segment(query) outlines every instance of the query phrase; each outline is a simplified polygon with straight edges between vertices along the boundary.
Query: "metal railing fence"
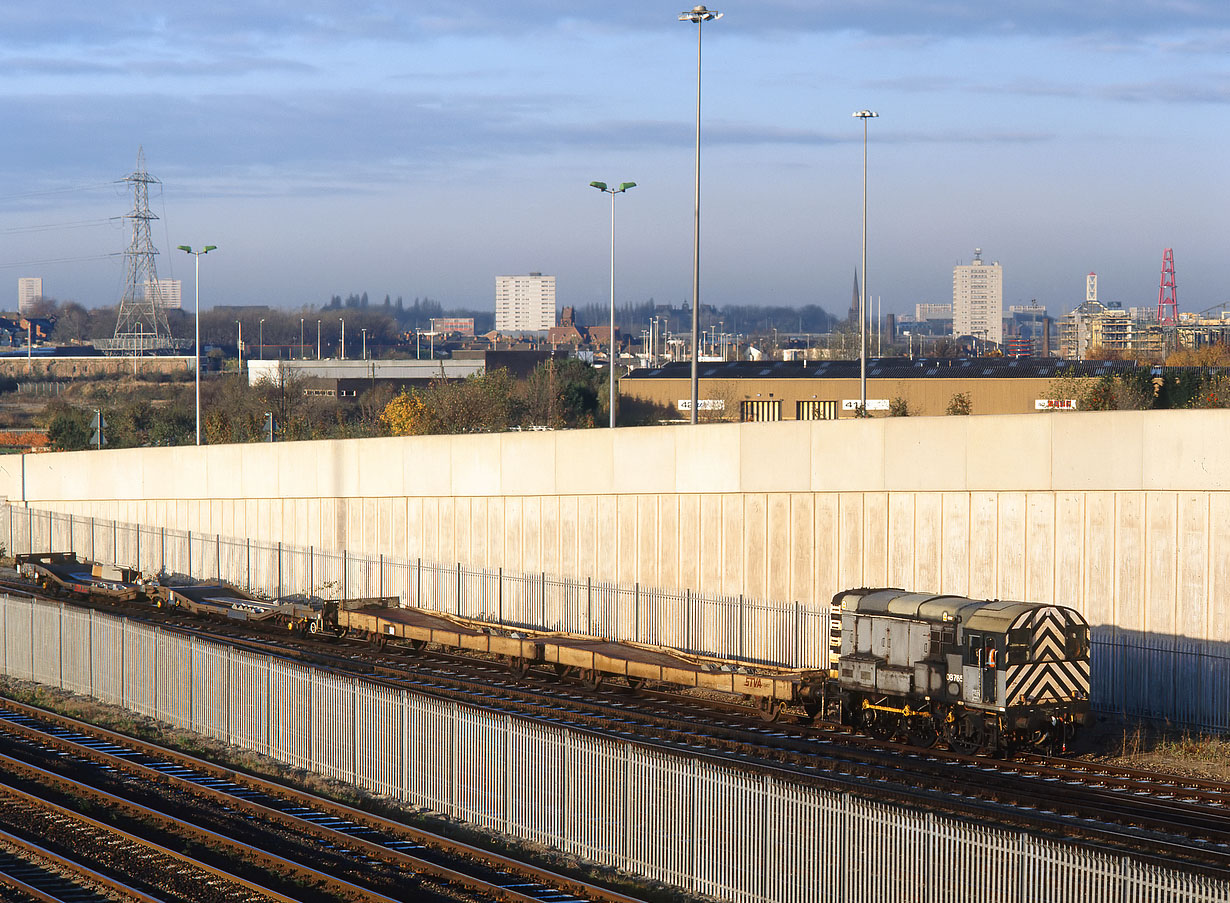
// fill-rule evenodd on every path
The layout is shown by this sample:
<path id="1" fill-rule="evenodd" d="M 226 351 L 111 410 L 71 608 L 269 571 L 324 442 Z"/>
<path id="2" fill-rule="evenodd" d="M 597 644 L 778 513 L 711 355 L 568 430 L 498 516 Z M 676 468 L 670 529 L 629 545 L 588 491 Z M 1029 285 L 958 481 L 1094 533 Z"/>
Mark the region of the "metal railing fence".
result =
<path id="1" fill-rule="evenodd" d="M 174 578 L 225 580 L 269 598 L 294 596 L 327 599 L 396 596 L 402 604 L 536 629 L 562 631 L 672 647 L 688 652 L 785 667 L 818 668 L 828 667 L 831 611 L 826 607 L 606 582 L 383 556 L 366 556 L 124 523 L 0 503 L 0 542 L 11 552 L 71 551 L 94 560 L 129 566 Z M 1092 632 L 1092 704 L 1100 711 L 1167 722 L 1187 729 L 1230 732 L 1230 643 L 1137 632 L 1096 624 Z"/>
<path id="2" fill-rule="evenodd" d="M 887 903 L 906 899 L 920 903 L 1092 903 L 1230 902 L 1230 883 L 1142 861 L 1137 857 L 939 814 L 891 806 L 790 776 L 761 774 L 708 756 L 666 750 L 430 697 L 356 676 L 343 675 L 70 605 L 0 596 L 0 673 L 94 697 L 281 762 L 355 784 L 368 791 L 588 860 L 731 903 Z"/>
<path id="3" fill-rule="evenodd" d="M 95 561 L 133 567 L 172 579 L 223 580 L 268 598 L 300 597 L 328 600 L 371 597 L 397 597 L 403 607 L 419 607 L 528 628 L 579 633 L 614 640 L 661 644 L 692 652 L 778 666 L 811 668 L 828 666 L 829 612 L 794 602 L 775 602 L 591 580 L 433 562 L 337 552 L 127 523 L 0 504 L 0 540 L 11 553 L 67 551 Z"/>

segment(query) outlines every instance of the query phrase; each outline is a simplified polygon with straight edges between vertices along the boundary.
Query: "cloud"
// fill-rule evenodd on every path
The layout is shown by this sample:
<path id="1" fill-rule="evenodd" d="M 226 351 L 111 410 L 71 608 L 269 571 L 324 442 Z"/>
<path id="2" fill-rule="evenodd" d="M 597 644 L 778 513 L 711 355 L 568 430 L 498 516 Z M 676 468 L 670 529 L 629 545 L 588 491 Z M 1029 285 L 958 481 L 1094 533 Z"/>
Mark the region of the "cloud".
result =
<path id="1" fill-rule="evenodd" d="M 659 32 L 680 28 L 675 11 L 655 0 L 629 0 L 625 3 L 585 6 L 562 0 L 533 0 L 477 6 L 468 0 L 421 0 L 411 5 L 331 0 L 222 0 L 206 5 L 173 5 L 158 17 L 127 0 L 104 0 L 87 6 L 7 4 L 0 10 L 0 46 L 182 46 L 186 36 L 195 48 L 259 48 L 289 40 L 320 44 L 344 41 L 417 42 L 453 36 L 505 35 L 547 31 L 625 34 L 630 31 Z M 972 35 L 1099 35 L 1151 40 L 1159 35 L 1200 35 L 1192 38 L 1215 46 L 1226 38 L 1217 31 L 1230 31 L 1230 5 L 1218 0 L 1090 0 L 1077 4 L 1055 0 L 1013 0 L 992 4 L 967 0 L 768 0 L 756 3 L 718 3 L 728 17 L 717 27 L 728 35 L 850 32 L 872 36 L 951 38 Z"/>

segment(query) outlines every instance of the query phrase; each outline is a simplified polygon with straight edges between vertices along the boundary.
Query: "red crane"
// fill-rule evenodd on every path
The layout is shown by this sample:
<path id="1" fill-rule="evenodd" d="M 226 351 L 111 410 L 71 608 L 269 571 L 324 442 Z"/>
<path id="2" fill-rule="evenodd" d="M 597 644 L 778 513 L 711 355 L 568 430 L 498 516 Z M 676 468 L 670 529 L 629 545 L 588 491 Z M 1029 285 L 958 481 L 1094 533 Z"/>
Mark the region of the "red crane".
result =
<path id="1" fill-rule="evenodd" d="M 1163 260 L 1159 291 L 1157 319 L 1160 324 L 1170 325 L 1177 323 L 1178 315 L 1175 281 L 1175 271 L 1173 253 L 1172 248 L 1165 248 L 1163 255 Z"/>

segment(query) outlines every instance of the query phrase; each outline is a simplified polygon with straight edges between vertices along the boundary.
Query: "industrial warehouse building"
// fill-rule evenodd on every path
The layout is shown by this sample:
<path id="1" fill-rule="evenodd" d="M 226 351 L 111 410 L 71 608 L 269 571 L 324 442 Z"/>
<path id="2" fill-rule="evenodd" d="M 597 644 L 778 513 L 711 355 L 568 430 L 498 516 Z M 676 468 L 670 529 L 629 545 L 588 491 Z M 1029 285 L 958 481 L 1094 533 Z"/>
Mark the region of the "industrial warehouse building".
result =
<path id="1" fill-rule="evenodd" d="M 1147 371 L 1156 380 L 1191 368 L 1150 367 L 1122 361 L 1083 362 L 1020 358 L 928 359 L 890 358 L 867 361 L 867 412 L 872 416 L 887 416 L 892 399 L 903 399 L 912 415 L 945 415 L 955 395 L 966 394 L 973 414 L 1021 413 L 1074 408 L 1074 399 L 1056 397 L 1062 378 L 1090 378 Z M 699 369 L 699 407 L 704 418 L 741 421 L 816 420 L 856 417 L 861 398 L 859 360 L 832 361 L 702 362 Z M 671 409 L 680 419 L 690 417 L 690 362 L 679 362 L 656 368 L 635 370 L 620 380 L 620 397 Z"/>

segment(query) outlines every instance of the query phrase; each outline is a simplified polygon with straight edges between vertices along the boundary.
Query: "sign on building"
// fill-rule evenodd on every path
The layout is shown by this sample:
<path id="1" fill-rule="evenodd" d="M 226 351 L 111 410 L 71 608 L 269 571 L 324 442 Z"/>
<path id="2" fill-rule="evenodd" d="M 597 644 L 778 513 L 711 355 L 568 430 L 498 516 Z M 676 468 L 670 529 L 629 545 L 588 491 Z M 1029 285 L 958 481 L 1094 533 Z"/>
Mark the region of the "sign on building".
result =
<path id="1" fill-rule="evenodd" d="M 698 404 L 698 410 L 721 411 L 725 409 L 725 401 L 721 399 L 699 399 Z M 682 399 L 677 402 L 677 410 L 691 412 L 691 399 Z"/>
<path id="2" fill-rule="evenodd" d="M 891 402 L 887 399 L 874 399 L 868 398 L 866 402 L 866 410 L 871 411 L 889 411 Z M 842 411 L 857 411 L 862 404 L 861 399 L 844 399 L 842 402 Z"/>
<path id="3" fill-rule="evenodd" d="M 1077 399 L 1035 399 L 1035 410 L 1077 410 Z"/>

